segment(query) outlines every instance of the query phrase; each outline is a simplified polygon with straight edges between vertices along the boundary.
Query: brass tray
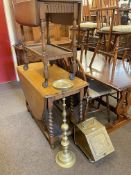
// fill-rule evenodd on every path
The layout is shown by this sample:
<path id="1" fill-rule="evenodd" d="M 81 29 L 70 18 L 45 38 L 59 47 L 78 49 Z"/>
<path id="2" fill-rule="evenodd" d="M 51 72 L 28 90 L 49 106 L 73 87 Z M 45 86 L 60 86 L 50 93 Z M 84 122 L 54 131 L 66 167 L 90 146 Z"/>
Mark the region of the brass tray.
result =
<path id="1" fill-rule="evenodd" d="M 73 84 L 74 85 L 72 81 L 68 79 L 59 79 L 61 80 L 57 80 L 53 82 L 53 87 L 60 90 L 64 91 L 70 89 L 72 86 L 73 88 Z"/>

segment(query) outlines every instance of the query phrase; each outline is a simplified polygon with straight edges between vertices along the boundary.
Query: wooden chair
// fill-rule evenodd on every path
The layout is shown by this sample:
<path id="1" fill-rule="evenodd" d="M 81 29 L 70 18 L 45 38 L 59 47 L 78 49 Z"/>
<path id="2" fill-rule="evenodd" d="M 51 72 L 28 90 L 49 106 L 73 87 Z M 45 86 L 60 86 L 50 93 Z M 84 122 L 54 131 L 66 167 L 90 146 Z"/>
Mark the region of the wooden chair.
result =
<path id="1" fill-rule="evenodd" d="M 104 84 L 92 79 L 89 79 L 87 80 L 89 84 L 88 95 L 85 99 L 86 101 L 86 106 L 84 116 L 86 118 L 89 111 L 89 104 L 93 101 L 98 99 L 98 106 L 94 108 L 96 109 L 90 112 L 92 113 L 93 111 L 93 113 L 99 111 L 100 111 L 100 106 L 102 98 L 106 97 L 105 98 L 106 102 L 106 106 L 108 121 L 109 122 L 111 121 L 110 116 L 109 98 L 110 95 L 116 93 L 116 92 L 109 87 L 105 85 Z"/>
<path id="2" fill-rule="evenodd" d="M 106 59 L 109 58 L 109 62 L 112 58 L 113 66 L 113 72 L 115 69 L 116 62 L 118 55 L 118 53 L 125 50 L 125 49 L 128 50 L 125 45 L 123 48 L 119 47 L 120 45 L 120 38 L 122 37 L 126 37 L 131 34 L 131 26 L 129 25 L 119 25 L 119 8 L 117 7 L 111 7 L 109 8 L 103 8 L 99 9 L 99 12 L 105 10 L 111 10 L 112 12 L 111 20 L 110 25 L 102 28 L 98 31 L 99 36 L 99 40 L 97 44 L 97 46 L 95 50 L 91 61 L 90 66 L 91 67 L 95 58 L 96 54 L 99 53 L 103 55 L 105 55 Z M 117 10 L 117 15 L 116 13 Z"/>
<path id="3" fill-rule="evenodd" d="M 21 35 L 21 40 L 19 44 L 19 45 L 23 46 L 21 47 L 24 52 L 23 56 L 24 62 L 24 67 L 22 67 L 26 70 L 28 69 L 28 65 L 29 61 L 26 54 L 27 54 L 26 51 L 27 51 L 26 46 L 26 42 L 24 30 L 24 26 L 35 27 L 41 26 L 40 25 L 40 17 L 38 8 L 38 4 L 36 0 L 26 1 L 27 0 L 23 1 L 17 0 L 12 0 L 14 13 L 15 19 L 18 24 L 20 24 L 21 33 L 22 37 Z M 30 14 L 28 15 L 27 16 L 27 11 Z"/>
<path id="4" fill-rule="evenodd" d="M 80 37 L 78 44 L 81 49 L 80 63 L 81 61 L 82 63 L 82 59 L 84 48 L 87 51 L 89 39 L 89 37 L 94 35 L 94 31 L 96 30 L 97 26 L 97 22 L 95 21 L 91 21 L 91 13 L 89 4 L 88 0 L 85 0 L 82 7 L 83 9 L 82 14 L 83 18 L 82 16 L 82 22 L 80 23 L 79 30 L 79 39 Z M 94 11 L 95 16 L 96 16 L 96 12 Z"/>
<path id="5" fill-rule="evenodd" d="M 92 79 L 87 78 L 85 74 L 84 70 L 79 60 L 77 58 L 77 67 L 76 76 L 77 76 L 85 81 L 86 81 L 90 84 L 89 85 L 88 89 L 85 89 L 85 99 L 84 97 L 85 105 L 85 110 L 83 112 L 84 118 L 85 120 L 88 116 L 89 108 L 89 104 L 96 100 L 100 98 L 101 100 L 104 96 L 106 99 L 106 106 L 107 110 L 108 122 L 110 122 L 110 116 L 109 99 L 109 95 L 116 93 L 117 92 L 111 89 L 111 88 L 107 86 L 102 83 L 99 82 Z M 70 60 L 58 60 L 57 65 L 65 69 L 70 72 Z M 95 108 L 96 109 L 90 112 L 95 112 L 100 111 L 100 103 L 98 103 L 97 109 Z M 76 105 L 77 100 L 77 97 L 74 97 L 74 101 L 73 99 L 71 103 L 71 109 L 72 107 L 74 102 Z"/>
<path id="6" fill-rule="evenodd" d="M 131 41 L 130 43 L 131 39 L 131 35 L 130 35 L 127 40 L 128 45 L 127 49 L 124 50 L 122 58 L 123 64 L 124 67 L 128 75 L 131 75 Z"/>
<path id="7" fill-rule="evenodd" d="M 85 49 L 85 54 L 87 54 L 88 47 L 94 50 L 96 46 L 97 42 L 99 38 L 98 34 L 97 36 L 96 34 L 96 30 L 100 30 L 99 29 L 106 26 L 108 22 L 107 22 L 111 14 L 109 14 L 105 11 L 98 11 L 98 9 L 107 7 L 113 6 L 117 4 L 117 0 L 108 1 L 110 0 L 103 1 L 105 0 L 95 1 L 97 0 L 92 1 L 92 6 L 90 9 L 89 6 L 88 0 L 87 1 L 87 8 L 88 12 L 89 20 L 91 20 L 91 14 L 95 15 L 96 17 L 96 21 L 94 22 L 90 21 L 84 21 L 81 23 L 80 24 L 80 31 L 84 32 L 83 33 L 83 35 L 81 45 L 81 55 L 80 60 L 82 63 L 83 52 Z M 85 20 L 85 17 L 83 17 L 84 19 Z M 85 15 L 84 13 L 83 15 Z M 92 39 L 89 39 L 90 38 Z"/>
<path id="8" fill-rule="evenodd" d="M 76 29 L 79 17 L 78 12 L 80 8 L 81 3 L 76 1 L 64 1 L 66 2 L 60 1 L 56 2 L 58 1 L 32 0 L 13 0 L 13 2 L 15 17 L 16 21 L 20 24 L 22 33 L 22 46 L 25 54 L 24 55 L 24 69 L 27 70 L 29 61 L 28 62 L 27 52 L 29 52 L 40 57 L 44 64 L 44 75 L 45 79 L 43 83 L 43 87 L 47 87 L 48 85 L 48 62 L 51 61 L 58 59 L 65 59 L 71 57 L 72 59 L 72 67 L 70 75 L 70 79 L 74 79 L 75 74 L 76 64 L 75 62 L 77 54 L 76 43 L 76 34 L 75 30 L 71 31 L 73 32 L 73 46 L 72 50 L 70 50 L 54 45 L 50 43 L 49 28 L 49 21 L 58 24 L 70 25 L 73 24 L 73 29 Z M 25 42 L 23 26 L 27 26 L 36 27 L 40 26 L 41 30 L 41 43 L 34 44 L 28 45 Z M 47 36 L 45 39 L 45 37 L 45 36 L 47 32 Z M 30 15 L 27 15 L 27 11 L 28 13 Z M 46 43 L 46 38 L 47 38 L 47 42 Z"/>

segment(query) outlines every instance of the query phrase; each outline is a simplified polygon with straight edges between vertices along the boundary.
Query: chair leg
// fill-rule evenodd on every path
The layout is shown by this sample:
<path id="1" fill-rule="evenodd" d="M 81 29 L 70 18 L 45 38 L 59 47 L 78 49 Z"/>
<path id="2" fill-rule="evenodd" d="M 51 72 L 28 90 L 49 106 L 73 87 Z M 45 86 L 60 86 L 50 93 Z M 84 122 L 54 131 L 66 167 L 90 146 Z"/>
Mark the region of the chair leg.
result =
<path id="1" fill-rule="evenodd" d="M 70 109 L 72 115 L 74 111 L 74 99 L 72 95 L 70 98 Z"/>
<path id="2" fill-rule="evenodd" d="M 46 20 L 47 18 L 46 23 L 47 29 L 46 27 L 47 31 L 46 29 L 47 33 L 47 44 L 50 44 L 50 35 L 49 31 L 50 33 L 49 26 L 49 16 L 48 14 Z"/>
<path id="3" fill-rule="evenodd" d="M 23 68 L 24 70 L 28 70 L 28 66 L 29 62 L 27 55 L 27 51 L 25 47 L 23 45 L 23 52 L 24 56 L 23 54 L 24 62 L 24 64 Z"/>
<path id="4" fill-rule="evenodd" d="M 47 16 L 43 15 L 43 19 L 41 19 L 41 31 L 42 45 L 42 49 L 43 57 L 42 55 L 43 59 L 42 59 L 44 66 L 44 76 L 45 80 L 42 84 L 42 85 L 44 88 L 48 87 L 48 60 L 46 52 L 46 44 L 45 37 L 46 23 L 46 17 Z"/>
<path id="5" fill-rule="evenodd" d="M 23 24 L 22 26 L 21 24 L 20 26 L 22 37 L 22 42 L 23 56 L 24 65 L 23 68 L 24 70 L 28 70 L 28 67 L 29 61 L 27 57 L 27 51 L 24 43 L 25 41 L 24 28 Z"/>
<path id="6" fill-rule="evenodd" d="M 87 34 L 86 38 L 87 36 L 86 40 L 85 53 L 85 55 L 87 55 L 88 45 L 89 39 L 89 35 L 90 31 L 88 29 Z"/>
<path id="7" fill-rule="evenodd" d="M 76 32 L 74 29 L 73 31 L 72 46 L 73 55 L 72 60 L 72 72 L 71 72 L 69 77 L 71 81 L 72 80 L 75 78 L 76 70 L 76 66 L 77 52 L 76 37 Z M 76 28 L 77 27 L 76 23 L 77 24 L 76 20 L 77 18 L 75 13 L 74 15 L 73 24 L 73 28 Z"/>
<path id="8" fill-rule="evenodd" d="M 89 102 L 90 100 L 87 96 L 86 100 L 85 109 L 83 119 L 85 120 L 87 117 L 89 106 Z"/>
<path id="9" fill-rule="evenodd" d="M 119 41 L 119 36 L 117 36 L 116 40 L 116 44 L 115 49 L 113 63 L 113 71 L 115 69 L 117 58 L 118 53 Z"/>
<path id="10" fill-rule="evenodd" d="M 117 92 L 117 103 L 119 100 L 120 96 L 120 92 L 118 90 Z"/>
<path id="11" fill-rule="evenodd" d="M 84 48 L 85 44 L 85 38 L 86 32 L 84 30 L 81 43 L 81 52 L 80 59 L 80 63 L 82 63 L 83 55 Z"/>
<path id="12" fill-rule="evenodd" d="M 69 77 L 70 80 L 74 80 L 76 72 L 76 61 L 75 57 L 72 57 L 71 64 L 71 71 Z"/>
<path id="13" fill-rule="evenodd" d="M 82 42 L 81 48 L 80 61 L 80 63 L 82 63 L 83 57 L 84 48 L 84 44 Z"/>
<path id="14" fill-rule="evenodd" d="M 89 65 L 89 67 L 91 67 L 94 61 L 96 55 L 101 45 L 101 43 L 103 35 L 100 35 L 100 37 L 95 50 L 93 56 Z"/>
<path id="15" fill-rule="evenodd" d="M 102 96 L 101 95 L 100 100 L 99 102 L 98 103 L 97 109 L 99 109 L 101 104 L 101 102 L 100 102 L 102 100 Z"/>
<path id="16" fill-rule="evenodd" d="M 122 57 L 122 61 L 124 61 L 127 55 L 127 52 L 129 51 L 125 50 L 123 56 Z"/>
<path id="17" fill-rule="evenodd" d="M 46 58 L 45 59 L 44 61 L 43 59 L 44 69 L 44 76 L 45 80 L 42 84 L 42 85 L 44 88 L 48 87 L 48 62 Z"/>
<path id="18" fill-rule="evenodd" d="M 111 121 L 110 117 L 110 113 L 109 100 L 109 95 L 106 95 L 106 98 L 107 110 L 108 122 L 110 122 Z"/>

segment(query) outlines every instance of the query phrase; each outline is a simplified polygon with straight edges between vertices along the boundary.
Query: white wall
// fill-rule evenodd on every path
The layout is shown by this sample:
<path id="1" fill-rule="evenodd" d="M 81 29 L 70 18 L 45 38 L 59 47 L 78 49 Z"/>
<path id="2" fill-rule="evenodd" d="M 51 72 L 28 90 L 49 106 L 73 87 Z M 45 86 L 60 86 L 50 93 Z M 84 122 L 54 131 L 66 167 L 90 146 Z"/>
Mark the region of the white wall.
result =
<path id="1" fill-rule="evenodd" d="M 18 80 L 17 72 L 16 69 L 17 65 L 17 61 L 15 51 L 13 45 L 15 45 L 16 41 L 16 37 L 15 32 L 16 34 L 15 30 L 15 26 L 13 21 L 14 21 L 12 16 L 11 5 L 11 1 L 9 0 L 3 0 L 5 13 L 7 24 L 9 35 L 9 37 L 11 45 L 11 49 L 13 57 L 14 64 L 17 80 Z"/>

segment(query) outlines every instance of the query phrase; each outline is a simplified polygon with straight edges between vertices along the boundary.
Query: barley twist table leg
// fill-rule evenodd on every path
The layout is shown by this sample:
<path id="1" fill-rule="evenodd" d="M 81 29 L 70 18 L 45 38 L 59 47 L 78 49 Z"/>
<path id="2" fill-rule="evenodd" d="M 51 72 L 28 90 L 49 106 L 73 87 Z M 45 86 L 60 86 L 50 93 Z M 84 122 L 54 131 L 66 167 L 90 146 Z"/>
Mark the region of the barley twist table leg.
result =
<path id="1" fill-rule="evenodd" d="M 53 101 L 50 99 L 48 99 L 48 112 L 49 110 L 48 115 L 48 123 L 49 137 L 49 142 L 52 148 L 54 148 L 54 134 L 53 121 L 52 111 L 53 107 Z"/>
<path id="2" fill-rule="evenodd" d="M 79 121 L 82 121 L 83 119 L 83 101 L 84 93 L 84 89 L 81 89 L 80 92 L 80 116 Z"/>

